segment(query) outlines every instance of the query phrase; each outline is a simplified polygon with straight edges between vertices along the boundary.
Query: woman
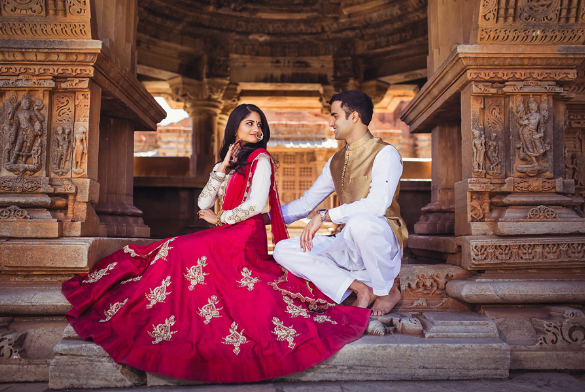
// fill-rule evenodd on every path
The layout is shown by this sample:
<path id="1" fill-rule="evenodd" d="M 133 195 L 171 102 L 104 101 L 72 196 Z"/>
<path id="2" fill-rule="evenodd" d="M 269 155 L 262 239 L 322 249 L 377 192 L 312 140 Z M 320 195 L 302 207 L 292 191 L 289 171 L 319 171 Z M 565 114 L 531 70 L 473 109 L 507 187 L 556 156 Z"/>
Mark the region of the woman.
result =
<path id="1" fill-rule="evenodd" d="M 199 199 L 200 218 L 219 225 L 209 230 L 163 240 L 147 246 L 130 245 L 101 260 L 89 274 L 80 274 L 63 284 L 63 293 L 74 307 L 66 316 L 82 339 L 91 338 L 108 352 L 114 360 L 147 371 L 179 378 L 213 382 L 248 382 L 264 380 L 303 370 L 324 360 L 364 333 L 370 313 L 367 309 L 337 306 L 312 284 L 281 269 L 267 253 L 267 237 L 261 213 L 268 198 L 274 242 L 287 237 L 274 180 L 274 164 L 265 148 L 271 133 L 264 114 L 257 106 L 244 104 L 237 107 L 229 117 L 219 163 L 215 167 Z M 210 210 L 219 196 L 220 209 L 217 215 Z"/>

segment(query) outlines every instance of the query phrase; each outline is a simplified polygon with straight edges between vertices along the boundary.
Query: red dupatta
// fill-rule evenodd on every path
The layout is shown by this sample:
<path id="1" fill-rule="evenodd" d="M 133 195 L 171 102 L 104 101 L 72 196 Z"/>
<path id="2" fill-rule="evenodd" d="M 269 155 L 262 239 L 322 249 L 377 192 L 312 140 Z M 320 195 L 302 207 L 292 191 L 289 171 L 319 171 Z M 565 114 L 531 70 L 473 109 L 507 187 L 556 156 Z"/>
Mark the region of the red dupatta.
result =
<path id="1" fill-rule="evenodd" d="M 271 184 L 269 194 L 269 205 L 271 228 L 274 245 L 281 240 L 288 238 L 288 233 L 282 216 L 281 207 L 275 180 L 275 165 L 268 151 L 262 148 L 258 148 L 250 154 L 247 161 L 248 163 L 244 174 L 234 173 L 231 178 L 226 189 L 222 207 L 223 210 L 230 210 L 242 204 L 249 192 L 254 172 L 255 172 L 259 156 L 263 154 L 267 155 L 270 159 L 271 165 Z"/>

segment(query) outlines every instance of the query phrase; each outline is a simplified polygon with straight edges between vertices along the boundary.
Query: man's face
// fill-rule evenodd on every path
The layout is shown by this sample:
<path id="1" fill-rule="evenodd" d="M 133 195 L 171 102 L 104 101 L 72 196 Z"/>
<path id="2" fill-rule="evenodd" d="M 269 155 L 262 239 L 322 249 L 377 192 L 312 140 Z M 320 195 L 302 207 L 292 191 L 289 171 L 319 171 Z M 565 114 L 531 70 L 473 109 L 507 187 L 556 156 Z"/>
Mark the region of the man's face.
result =
<path id="1" fill-rule="evenodd" d="M 331 117 L 329 125 L 333 128 L 336 140 L 347 140 L 347 139 L 357 123 L 352 122 L 352 114 L 346 120 L 346 115 L 345 111 L 341 108 L 341 101 L 334 101 L 331 106 Z"/>

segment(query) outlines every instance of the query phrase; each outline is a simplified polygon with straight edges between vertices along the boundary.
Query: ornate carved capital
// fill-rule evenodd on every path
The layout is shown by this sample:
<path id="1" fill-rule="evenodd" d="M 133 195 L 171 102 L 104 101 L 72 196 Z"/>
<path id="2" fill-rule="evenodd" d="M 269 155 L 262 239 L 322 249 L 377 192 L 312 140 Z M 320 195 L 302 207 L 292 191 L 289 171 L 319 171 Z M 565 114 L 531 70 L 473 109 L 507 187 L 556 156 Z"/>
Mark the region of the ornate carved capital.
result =
<path id="1" fill-rule="evenodd" d="M 174 100 L 181 101 L 185 103 L 185 110 L 189 113 L 200 110 L 207 110 L 219 113 L 223 106 L 223 97 L 229 82 L 227 79 L 212 78 L 201 81 L 181 77 L 177 77 L 168 81 L 171 88 L 171 94 Z"/>

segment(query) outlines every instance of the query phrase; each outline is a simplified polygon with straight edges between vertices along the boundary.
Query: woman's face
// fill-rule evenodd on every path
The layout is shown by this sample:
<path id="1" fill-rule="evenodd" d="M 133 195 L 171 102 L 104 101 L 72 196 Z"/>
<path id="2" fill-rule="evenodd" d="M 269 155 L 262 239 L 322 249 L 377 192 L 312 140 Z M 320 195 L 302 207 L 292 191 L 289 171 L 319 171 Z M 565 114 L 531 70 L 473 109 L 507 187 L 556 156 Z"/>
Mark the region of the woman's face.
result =
<path id="1" fill-rule="evenodd" d="M 260 115 L 257 112 L 253 111 L 246 118 L 240 122 L 239 127 L 237 131 L 237 139 L 241 140 L 243 145 L 247 143 L 256 143 L 262 132 L 261 126 L 262 126 Z"/>

